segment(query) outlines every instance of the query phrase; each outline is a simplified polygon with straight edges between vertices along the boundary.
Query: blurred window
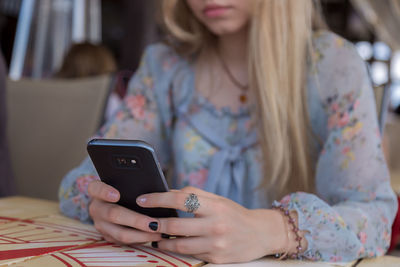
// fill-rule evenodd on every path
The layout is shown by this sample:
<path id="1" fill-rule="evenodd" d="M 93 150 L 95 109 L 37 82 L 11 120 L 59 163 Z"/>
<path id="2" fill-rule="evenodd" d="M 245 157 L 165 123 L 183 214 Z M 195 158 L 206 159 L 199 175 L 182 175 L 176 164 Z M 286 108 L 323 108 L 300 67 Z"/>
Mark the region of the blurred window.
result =
<path id="1" fill-rule="evenodd" d="M 390 107 L 394 110 L 400 107 L 400 51 L 392 51 L 390 47 L 386 43 L 379 41 L 373 43 L 366 41 L 361 41 L 354 44 L 361 58 L 363 58 L 368 64 L 372 81 L 375 88 L 382 88 L 386 86 L 390 86 L 391 95 L 390 98 Z"/>
<path id="2" fill-rule="evenodd" d="M 395 110 L 396 109 L 400 107 L 400 51 L 396 51 L 398 52 L 395 52 L 392 60 L 391 71 L 392 86 L 391 87 L 391 108 Z"/>
<path id="3" fill-rule="evenodd" d="M 375 42 L 373 46 L 374 56 L 375 59 L 378 60 L 386 61 L 390 60 L 391 56 L 391 51 L 390 47 L 386 44 L 382 42 Z"/>
<path id="4" fill-rule="evenodd" d="M 54 72 L 59 69 L 63 58 L 66 52 L 73 43 L 89 42 L 97 44 L 101 42 L 101 0 L 26 0 L 21 2 L 22 3 L 18 18 L 18 23 L 10 69 L 10 77 L 17 80 L 24 76 L 38 79 L 51 77 Z"/>
<path id="5" fill-rule="evenodd" d="M 356 47 L 359 54 L 365 61 L 366 59 L 366 61 L 371 59 L 373 55 L 373 51 L 371 43 L 364 41 L 356 43 Z"/>
<path id="6" fill-rule="evenodd" d="M 392 52 L 389 46 L 383 42 L 377 41 L 379 42 L 371 43 L 366 41 L 356 42 L 355 46 L 358 52 L 361 57 L 362 58 L 369 63 L 371 74 L 371 78 L 375 86 L 381 86 L 391 82 L 391 77 L 395 71 L 393 67 L 389 70 L 390 62 L 395 60 L 395 56 L 392 60 Z M 400 72 L 398 69 L 397 72 Z M 400 73 L 397 75 L 400 76 Z"/>
<path id="7" fill-rule="evenodd" d="M 392 108 L 395 109 L 400 106 L 400 83 L 394 83 L 391 87 L 391 103 L 390 103 Z"/>
<path id="8" fill-rule="evenodd" d="M 392 60 L 391 71 L 391 79 L 395 82 L 400 82 L 400 51 L 397 51 L 394 55 Z"/>
<path id="9" fill-rule="evenodd" d="M 377 61 L 371 64 L 371 71 L 372 81 L 373 81 L 375 85 L 380 86 L 386 84 L 389 80 L 388 70 L 388 66 L 386 63 Z"/>

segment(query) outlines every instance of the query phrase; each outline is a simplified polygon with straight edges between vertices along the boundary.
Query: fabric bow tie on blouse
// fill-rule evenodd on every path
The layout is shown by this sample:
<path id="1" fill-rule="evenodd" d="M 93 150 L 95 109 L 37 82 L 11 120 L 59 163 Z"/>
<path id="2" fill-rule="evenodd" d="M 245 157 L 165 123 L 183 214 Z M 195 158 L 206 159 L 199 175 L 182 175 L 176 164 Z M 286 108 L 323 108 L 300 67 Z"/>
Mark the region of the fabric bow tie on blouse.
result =
<path id="1" fill-rule="evenodd" d="M 232 146 L 212 129 L 205 124 L 189 116 L 185 110 L 180 109 L 179 116 L 189 124 L 195 131 L 212 145 L 216 147 L 218 150 L 212 157 L 207 181 L 203 189 L 209 192 L 211 192 L 233 200 L 239 203 L 243 202 L 244 185 L 247 179 L 247 166 L 244 153 L 247 149 L 255 145 L 257 141 L 257 135 L 255 131 L 252 132 L 244 138 L 240 140 L 240 143 Z"/>
<path id="2" fill-rule="evenodd" d="M 171 80 L 173 76 L 177 82 L 174 86 L 181 89 L 181 92 L 172 100 L 176 116 L 191 126 L 194 131 L 210 144 L 216 148 L 217 152 L 212 156 L 208 174 L 207 180 L 203 189 L 230 199 L 242 204 L 248 200 L 249 196 L 243 196 L 247 193 L 246 187 L 250 186 L 254 188 L 259 185 L 259 182 L 247 176 L 248 172 L 248 168 L 244 154 L 246 150 L 254 146 L 257 142 L 257 135 L 255 130 L 242 139 L 235 145 L 230 144 L 211 127 L 202 121 L 197 120 L 188 112 L 193 100 L 195 96 L 194 86 L 195 82 L 194 72 L 190 64 L 186 61 L 181 64 L 176 64 L 174 69 L 168 73 L 169 77 L 165 80 Z M 171 84 L 156 81 L 156 86 L 161 89 L 156 92 L 167 92 L 170 88 Z M 168 110 L 167 101 L 158 101 L 159 106 L 163 107 L 162 110 Z M 166 114 L 161 113 L 163 120 L 168 121 Z M 180 67 L 190 71 L 179 72 Z M 163 99 L 162 95 L 159 95 L 158 100 Z"/>

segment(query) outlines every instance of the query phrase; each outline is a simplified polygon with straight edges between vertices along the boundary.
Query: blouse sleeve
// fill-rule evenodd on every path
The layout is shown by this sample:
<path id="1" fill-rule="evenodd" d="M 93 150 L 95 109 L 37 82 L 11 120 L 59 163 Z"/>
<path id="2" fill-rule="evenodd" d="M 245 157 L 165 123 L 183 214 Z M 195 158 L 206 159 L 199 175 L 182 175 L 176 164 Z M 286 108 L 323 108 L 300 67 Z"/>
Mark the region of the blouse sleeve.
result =
<path id="1" fill-rule="evenodd" d="M 274 205 L 280 205 L 297 212 L 299 220 L 299 228 L 305 231 L 305 236 L 308 242 L 308 248 L 303 254 L 304 258 L 327 261 L 350 261 L 358 258 L 384 255 L 390 245 L 392 223 L 397 211 L 397 200 L 391 187 L 388 169 L 382 152 L 373 93 L 365 65 L 352 44 L 331 33 L 323 33 L 318 38 L 315 47 L 318 61 L 315 66 L 319 82 L 319 93 L 324 111 L 324 129 L 315 129 L 317 135 L 323 136 L 324 143 L 316 164 L 316 194 L 298 192 L 288 195 Z"/>
<path id="2" fill-rule="evenodd" d="M 170 71 L 172 63 L 170 59 L 170 49 L 163 45 L 153 45 L 146 50 L 143 56 L 139 67 L 129 84 L 128 92 L 120 108 L 114 115 L 99 131 L 96 136 L 100 138 L 115 139 L 139 139 L 145 141 L 153 146 L 163 168 L 167 168 L 170 160 L 169 141 L 169 136 L 172 113 L 170 109 L 170 99 L 167 91 L 168 87 L 168 81 L 165 74 Z M 70 171 L 63 179 L 59 191 L 60 208 L 63 213 L 68 216 L 79 219 L 85 222 L 90 222 L 90 218 L 88 212 L 88 205 L 90 201 L 87 191 L 88 184 L 93 180 L 99 179 L 98 175 L 89 157 L 87 157 L 78 167 Z M 164 88 L 159 88 L 159 85 L 165 85 Z"/>

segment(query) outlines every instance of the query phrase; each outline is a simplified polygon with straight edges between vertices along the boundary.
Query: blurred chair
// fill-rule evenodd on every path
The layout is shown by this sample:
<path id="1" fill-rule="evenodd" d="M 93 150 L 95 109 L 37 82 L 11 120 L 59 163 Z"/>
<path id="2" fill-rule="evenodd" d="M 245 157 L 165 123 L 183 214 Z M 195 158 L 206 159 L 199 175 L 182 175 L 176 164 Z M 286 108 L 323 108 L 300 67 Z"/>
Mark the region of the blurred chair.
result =
<path id="1" fill-rule="evenodd" d="M 400 150 L 399 142 L 395 141 L 400 130 L 400 126 L 399 122 L 393 123 L 395 118 L 392 119 L 393 122 L 386 125 L 388 115 L 390 98 L 391 95 L 390 84 L 377 87 L 374 91 L 379 125 L 379 130 L 382 137 L 382 148 L 387 162 L 389 166 L 391 178 L 391 185 L 398 197 L 398 202 L 400 207 L 400 195 L 399 197 L 400 189 L 400 166 L 395 166 L 397 155 Z M 391 243 L 390 245 L 389 252 L 395 249 L 400 239 L 400 214 L 398 210 L 392 227 Z"/>
<path id="2" fill-rule="evenodd" d="M 8 196 L 15 194 L 15 185 L 12 172 L 9 151 L 9 146 L 7 138 L 7 131 L 6 133 L 7 125 L 6 98 L 6 68 L 3 56 L 0 50 L 0 197 Z"/>
<path id="3" fill-rule="evenodd" d="M 390 84 L 385 84 L 385 85 L 378 87 L 374 89 L 375 98 L 378 116 L 379 129 L 382 136 L 383 136 L 385 128 L 387 116 L 388 115 L 390 99 L 391 92 L 390 88 Z"/>
<path id="4" fill-rule="evenodd" d="M 102 120 L 111 82 L 111 76 L 99 76 L 95 78 L 47 80 L 35 81 L 26 79 L 15 81 L 8 80 L 8 105 L 9 125 L 8 132 L 9 136 L 11 157 L 17 188 L 17 194 L 48 199 L 56 200 L 59 185 L 62 178 L 68 171 L 79 164 L 86 154 L 86 142 L 97 130 Z"/>
<path id="5" fill-rule="evenodd" d="M 384 142 L 386 139 L 386 156 L 388 163 L 390 171 L 392 188 L 398 196 L 399 207 L 400 205 L 400 143 L 398 140 L 400 132 L 400 119 L 396 114 L 391 114 L 388 119 L 388 122 L 385 129 Z M 398 210 L 392 229 L 391 250 L 396 248 L 400 241 L 400 213 Z"/>
<path id="6" fill-rule="evenodd" d="M 400 132 L 400 120 L 392 115 L 387 124 L 386 123 L 388 115 L 390 98 L 391 95 L 390 84 L 385 85 L 374 89 L 378 113 L 379 123 L 379 128 L 382 138 L 382 146 L 385 157 L 389 167 L 391 179 L 391 184 L 393 189 L 397 195 L 399 205 L 400 207 L 400 171 L 399 160 L 400 144 L 397 140 Z M 391 242 L 389 248 L 389 252 L 395 249 L 400 240 L 400 213 L 398 209 L 392 228 Z"/>

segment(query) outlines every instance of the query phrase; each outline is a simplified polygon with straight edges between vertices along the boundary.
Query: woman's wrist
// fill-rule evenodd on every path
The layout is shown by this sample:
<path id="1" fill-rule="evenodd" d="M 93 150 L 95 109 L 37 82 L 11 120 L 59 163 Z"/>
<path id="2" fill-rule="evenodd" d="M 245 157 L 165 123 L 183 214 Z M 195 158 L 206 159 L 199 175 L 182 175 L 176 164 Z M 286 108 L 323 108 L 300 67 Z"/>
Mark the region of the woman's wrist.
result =
<path id="1" fill-rule="evenodd" d="M 282 213 L 278 210 L 272 209 L 271 212 L 273 215 L 272 217 L 274 221 L 274 225 L 276 225 L 276 229 L 274 229 L 276 232 L 277 237 L 278 235 L 279 242 L 276 243 L 276 248 L 275 246 L 276 251 L 273 251 L 272 255 L 273 254 L 284 254 L 288 252 L 288 248 L 290 247 L 290 238 L 288 230 L 288 226 L 285 218 Z"/>
<path id="2" fill-rule="evenodd" d="M 273 210 L 279 213 L 282 218 L 284 222 L 286 235 L 287 235 L 287 243 L 286 247 L 283 252 L 277 253 L 282 259 L 287 257 L 292 258 L 297 258 L 306 250 L 308 245 L 305 236 L 305 232 L 299 229 L 298 218 L 298 214 L 295 210 L 290 211 L 281 207 Z"/>
<path id="3" fill-rule="evenodd" d="M 268 209 L 259 209 L 255 210 L 251 210 L 253 220 L 254 228 L 259 234 L 261 244 L 265 252 L 265 256 L 269 255 L 273 255 L 283 253 L 287 250 L 288 242 L 288 237 L 285 223 L 284 218 L 278 210 Z"/>
<path id="4" fill-rule="evenodd" d="M 264 249 L 266 255 L 284 255 L 289 257 L 294 254 L 298 254 L 298 249 L 299 243 L 298 238 L 293 230 L 293 225 L 298 229 L 298 217 L 296 211 L 290 211 L 290 217 L 294 220 L 293 224 L 289 222 L 288 216 L 286 216 L 280 209 L 259 209 L 251 211 L 255 230 L 260 233 L 260 242 Z M 307 240 L 304 238 L 305 232 L 298 230 L 298 234 L 301 238 L 300 243 L 302 253 L 307 249 Z"/>

